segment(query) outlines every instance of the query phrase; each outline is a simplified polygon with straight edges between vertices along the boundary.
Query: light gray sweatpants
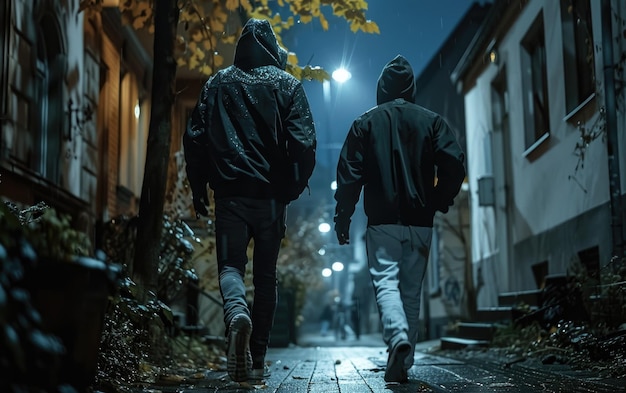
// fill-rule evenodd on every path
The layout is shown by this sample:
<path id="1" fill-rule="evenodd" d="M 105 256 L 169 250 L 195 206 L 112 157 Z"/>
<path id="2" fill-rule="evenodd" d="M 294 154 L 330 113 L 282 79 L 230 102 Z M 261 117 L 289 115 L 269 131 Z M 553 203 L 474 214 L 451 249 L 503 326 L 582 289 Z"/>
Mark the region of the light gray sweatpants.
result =
<path id="1" fill-rule="evenodd" d="M 383 330 L 383 339 L 390 351 L 399 340 L 408 340 L 411 344 L 411 353 L 405 360 L 405 369 L 412 367 L 414 355 L 414 347 L 417 341 L 418 335 L 421 289 L 427 265 L 432 236 L 432 228 L 389 224 L 368 226 L 366 233 L 366 245 L 369 269 L 374 289 Z"/>

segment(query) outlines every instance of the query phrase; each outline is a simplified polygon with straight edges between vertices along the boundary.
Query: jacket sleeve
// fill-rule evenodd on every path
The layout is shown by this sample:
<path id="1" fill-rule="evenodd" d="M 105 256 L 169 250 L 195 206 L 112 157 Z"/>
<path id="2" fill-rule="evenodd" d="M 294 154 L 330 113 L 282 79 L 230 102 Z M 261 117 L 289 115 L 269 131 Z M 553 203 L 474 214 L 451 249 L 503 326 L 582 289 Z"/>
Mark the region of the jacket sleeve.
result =
<path id="1" fill-rule="evenodd" d="M 316 162 L 316 134 L 309 103 L 302 85 L 299 83 L 294 92 L 289 106 L 286 112 L 286 116 L 283 120 L 283 126 L 286 136 L 287 161 L 286 176 L 287 184 L 286 189 L 288 202 L 297 199 L 307 186 Z"/>
<path id="2" fill-rule="evenodd" d="M 453 204 L 453 199 L 458 194 L 466 174 L 464 163 L 464 154 L 459 144 L 453 131 L 443 119 L 438 116 L 435 121 L 433 127 L 434 132 L 433 136 L 434 156 L 437 169 L 437 184 L 434 190 L 434 199 L 435 209 L 446 213 Z"/>
<path id="3" fill-rule="evenodd" d="M 192 191 L 198 189 L 205 187 L 208 181 L 208 157 L 209 151 L 207 147 L 208 143 L 208 131 L 206 122 L 208 110 L 208 97 L 209 91 L 207 83 L 203 88 L 198 101 L 188 120 L 186 130 L 183 136 L 184 155 L 186 163 L 186 172 Z"/>
<path id="4" fill-rule="evenodd" d="M 335 216 L 335 222 L 345 223 L 349 221 L 355 209 L 356 203 L 358 202 L 361 190 L 365 182 L 364 175 L 364 159 L 365 152 L 364 133 L 360 128 L 357 121 L 352 124 L 341 151 L 337 167 L 337 187 L 334 198 L 337 202 Z"/>

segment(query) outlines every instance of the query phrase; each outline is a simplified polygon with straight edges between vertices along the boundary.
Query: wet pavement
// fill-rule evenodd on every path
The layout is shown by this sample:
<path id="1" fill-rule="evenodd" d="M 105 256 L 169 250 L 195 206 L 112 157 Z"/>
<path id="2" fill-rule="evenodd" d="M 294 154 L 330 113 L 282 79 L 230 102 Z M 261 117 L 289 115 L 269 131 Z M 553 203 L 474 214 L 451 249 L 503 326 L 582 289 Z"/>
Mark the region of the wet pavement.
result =
<path id="1" fill-rule="evenodd" d="M 363 337 L 359 340 L 336 340 L 331 337 L 317 337 L 300 338 L 299 345 L 286 348 L 269 348 L 267 358 L 272 374 L 263 385 L 250 385 L 231 382 L 225 370 L 209 371 L 194 374 L 183 379 L 146 386 L 136 386 L 128 390 L 134 393 L 173 393 L 248 392 L 252 391 L 284 393 L 301 393 L 422 392 L 508 392 L 514 393 L 551 392 L 626 392 L 626 378 L 602 378 L 595 372 L 574 370 L 565 365 L 544 365 L 535 360 L 506 359 L 483 351 L 476 351 L 475 355 L 466 356 L 462 359 L 451 352 L 438 351 L 439 340 L 420 343 L 416 349 L 415 364 L 409 371 L 409 382 L 405 384 L 386 384 L 383 378 L 387 357 L 385 345 L 376 337 Z"/>

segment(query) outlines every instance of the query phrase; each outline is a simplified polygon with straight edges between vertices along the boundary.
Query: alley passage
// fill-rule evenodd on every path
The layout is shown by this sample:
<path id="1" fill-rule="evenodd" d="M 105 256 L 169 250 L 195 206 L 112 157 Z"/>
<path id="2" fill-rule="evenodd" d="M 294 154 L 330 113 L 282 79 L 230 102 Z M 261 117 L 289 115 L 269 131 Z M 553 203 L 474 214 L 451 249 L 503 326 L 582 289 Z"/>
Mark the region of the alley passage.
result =
<path id="1" fill-rule="evenodd" d="M 414 366 L 409 372 L 409 384 L 386 384 L 383 379 L 387 353 L 385 347 L 304 347 L 292 346 L 288 348 L 270 348 L 267 359 L 271 364 L 272 376 L 266 381 L 266 385 L 255 386 L 230 382 L 225 370 L 207 371 L 202 377 L 173 385 L 136 387 L 131 390 L 135 393 L 161 392 L 168 393 L 248 392 L 257 391 L 264 393 L 349 393 L 383 392 L 404 393 L 429 392 L 505 392 L 509 393 L 558 392 L 602 393 L 626 392 L 622 379 L 602 379 L 588 372 L 579 372 L 563 367 L 556 368 L 526 364 L 522 362 L 509 362 L 505 359 L 489 359 L 477 352 L 477 356 L 467 360 L 458 360 L 426 352 L 416 352 Z"/>

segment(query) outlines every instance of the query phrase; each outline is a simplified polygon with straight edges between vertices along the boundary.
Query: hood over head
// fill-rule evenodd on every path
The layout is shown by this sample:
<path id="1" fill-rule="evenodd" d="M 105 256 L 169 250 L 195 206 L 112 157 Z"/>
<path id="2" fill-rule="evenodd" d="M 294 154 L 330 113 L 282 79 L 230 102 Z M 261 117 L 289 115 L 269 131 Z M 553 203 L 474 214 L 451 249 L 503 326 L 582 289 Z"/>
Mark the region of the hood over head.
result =
<path id="1" fill-rule="evenodd" d="M 385 65 L 378 80 L 377 89 L 377 104 L 379 105 L 398 98 L 402 98 L 411 103 L 415 103 L 415 99 L 416 89 L 414 76 L 412 68 L 407 59 L 401 55 L 397 55 L 395 58 Z"/>
<path id="2" fill-rule="evenodd" d="M 284 69 L 286 61 L 287 53 L 284 49 L 280 47 L 270 23 L 266 20 L 255 19 L 253 18 L 247 21 L 238 40 L 236 47 L 234 61 L 234 65 L 242 69 L 247 70 L 263 66 L 272 65 Z"/>

